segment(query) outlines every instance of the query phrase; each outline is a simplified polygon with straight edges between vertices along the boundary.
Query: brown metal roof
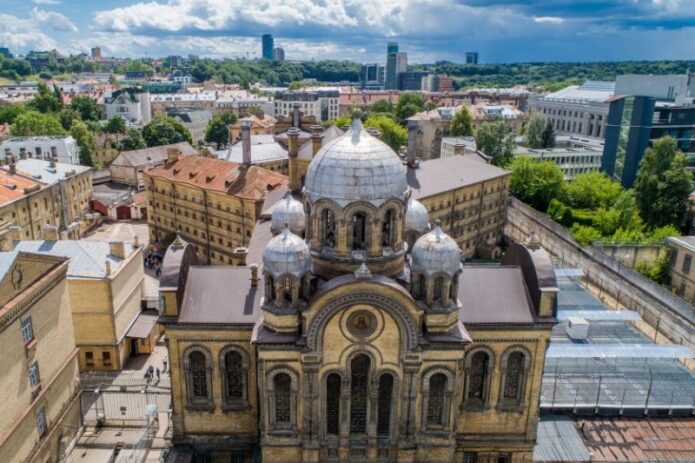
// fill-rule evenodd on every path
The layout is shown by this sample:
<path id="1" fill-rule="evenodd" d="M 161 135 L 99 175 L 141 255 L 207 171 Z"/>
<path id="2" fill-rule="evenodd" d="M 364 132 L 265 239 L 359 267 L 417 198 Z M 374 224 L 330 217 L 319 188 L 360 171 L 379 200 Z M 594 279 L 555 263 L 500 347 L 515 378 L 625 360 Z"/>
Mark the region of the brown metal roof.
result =
<path id="1" fill-rule="evenodd" d="M 149 315 L 140 313 L 135 321 L 128 331 L 126 336 L 130 338 L 143 339 L 148 337 L 156 323 L 157 323 L 158 317 L 157 315 Z"/>
<path id="2" fill-rule="evenodd" d="M 261 314 L 260 303 L 263 293 L 263 282 L 259 279 L 257 287 L 251 286 L 251 270 L 246 267 L 220 266 L 196 266 L 190 268 L 180 314 L 178 319 L 178 323 L 207 324 L 244 324 L 253 325 Z"/>
<path id="3" fill-rule="evenodd" d="M 413 198 L 418 199 L 425 198 L 466 186 L 510 175 L 510 172 L 484 162 L 476 156 L 470 155 L 466 156 L 453 156 L 445 158 L 433 159 L 421 162 L 418 168 L 407 168 L 407 181 L 413 192 Z"/>
<path id="4" fill-rule="evenodd" d="M 527 293 L 521 267 L 511 267 L 475 265 L 465 265 L 459 280 L 458 296 L 463 308 L 459 312 L 459 318 L 465 325 L 476 324 L 525 324 L 534 322 L 533 310 Z"/>

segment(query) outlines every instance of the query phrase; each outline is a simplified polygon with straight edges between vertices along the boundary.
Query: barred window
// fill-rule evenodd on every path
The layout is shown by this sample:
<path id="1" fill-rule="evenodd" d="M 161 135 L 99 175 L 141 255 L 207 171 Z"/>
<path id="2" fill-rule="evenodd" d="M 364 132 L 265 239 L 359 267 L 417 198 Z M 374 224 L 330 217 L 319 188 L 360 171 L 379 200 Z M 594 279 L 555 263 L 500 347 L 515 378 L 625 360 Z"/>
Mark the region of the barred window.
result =
<path id="1" fill-rule="evenodd" d="M 436 373 L 430 378 L 427 417 L 427 424 L 442 425 L 444 421 L 444 410 L 445 394 L 447 383 L 447 377 L 442 373 Z"/>
<path id="2" fill-rule="evenodd" d="M 206 362 L 205 355 L 199 351 L 194 351 L 189 354 L 190 369 L 192 381 L 192 396 L 196 398 L 207 398 L 208 394 L 208 389 L 206 369 Z"/>
<path id="3" fill-rule="evenodd" d="M 389 435 L 391 431 L 391 412 L 394 380 L 392 374 L 386 373 L 379 378 L 378 401 L 377 434 L 381 436 Z"/>
<path id="4" fill-rule="evenodd" d="M 489 361 L 489 357 L 487 353 L 482 351 L 478 351 L 472 356 L 469 374 L 467 397 L 469 399 L 484 400 L 485 392 L 486 376 L 488 371 Z"/>
<path id="5" fill-rule="evenodd" d="M 524 354 L 520 352 L 514 352 L 509 355 L 506 367 L 506 372 L 503 398 L 511 400 L 519 400 L 521 395 L 523 374 Z"/>
<path id="6" fill-rule="evenodd" d="M 340 413 L 341 377 L 337 374 L 330 374 L 326 380 L 326 434 L 331 435 L 339 435 Z"/>
<path id="7" fill-rule="evenodd" d="M 278 424 L 283 424 L 288 425 L 291 421 L 291 377 L 286 373 L 279 373 L 273 377 L 274 384 L 275 398 L 275 422 Z"/>
<path id="8" fill-rule="evenodd" d="M 352 360 L 351 367 L 351 390 L 350 433 L 366 433 L 368 391 L 370 360 L 366 355 L 361 354 L 357 356 Z"/>
<path id="9" fill-rule="evenodd" d="M 226 380 L 226 391 L 228 399 L 241 399 L 244 397 L 243 370 L 243 361 L 240 353 L 234 351 L 230 351 L 224 357 Z"/>

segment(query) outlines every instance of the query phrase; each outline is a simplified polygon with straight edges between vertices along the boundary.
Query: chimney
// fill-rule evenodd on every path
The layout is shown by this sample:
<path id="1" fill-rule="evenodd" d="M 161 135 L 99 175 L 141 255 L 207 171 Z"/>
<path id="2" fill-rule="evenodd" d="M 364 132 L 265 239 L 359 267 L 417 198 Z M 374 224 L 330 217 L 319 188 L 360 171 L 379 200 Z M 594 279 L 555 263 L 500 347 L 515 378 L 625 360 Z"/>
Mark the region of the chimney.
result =
<path id="1" fill-rule="evenodd" d="M 292 127 L 299 128 L 300 126 L 300 112 L 299 107 L 300 109 L 300 104 L 298 103 L 294 103 L 293 108 Z"/>
<path id="2" fill-rule="evenodd" d="M 312 134 L 322 133 L 323 129 L 323 127 L 319 124 L 315 124 L 310 127 L 310 130 Z"/>
<path id="3" fill-rule="evenodd" d="M 140 245 L 139 237 L 140 236 L 136 235 L 134 237 L 134 245 L 135 247 L 139 247 Z"/>
<path id="4" fill-rule="evenodd" d="M 263 110 L 258 110 L 255 115 L 259 120 L 263 120 L 265 118 L 265 114 Z"/>
<path id="5" fill-rule="evenodd" d="M 249 120 L 242 120 L 240 124 L 241 126 L 242 149 L 242 153 L 243 165 L 247 167 L 251 165 L 251 132 L 252 122 Z"/>
<path id="6" fill-rule="evenodd" d="M 111 276 L 112 271 L 111 266 L 111 262 L 108 260 L 106 260 L 105 263 L 105 273 L 107 277 L 110 276 Z"/>
<path id="7" fill-rule="evenodd" d="M 49 160 L 49 166 L 53 168 L 57 167 L 56 166 L 56 158 L 52 156 L 51 156 Z"/>
<path id="8" fill-rule="evenodd" d="M 344 125 L 340 126 L 340 129 L 345 132 L 347 132 L 350 128 L 352 126 L 348 125 Z"/>
<path id="9" fill-rule="evenodd" d="M 15 159 L 13 154 L 9 159 L 8 157 L 9 169 L 9 173 L 13 175 L 17 173 Z"/>
<path id="10" fill-rule="evenodd" d="M 415 156 L 418 125 L 416 121 L 408 121 L 407 127 L 408 129 L 408 137 L 407 154 L 406 159 L 408 166 L 412 167 L 416 167 L 416 156 Z"/>
<path id="11" fill-rule="evenodd" d="M 379 139 L 381 139 L 381 133 L 378 129 L 374 128 L 367 128 L 366 130 L 368 134 L 369 134 L 373 137 Z"/>
<path id="12" fill-rule="evenodd" d="M 457 155 L 464 155 L 465 153 L 465 144 L 461 143 L 458 143 L 454 144 L 454 154 Z"/>
<path id="13" fill-rule="evenodd" d="M 289 157 L 293 158 L 297 156 L 298 152 L 298 138 L 301 130 L 296 127 L 292 127 L 287 130 L 288 142 L 288 153 Z"/>
<path id="14" fill-rule="evenodd" d="M 25 159 L 27 158 L 26 149 L 24 148 L 20 148 L 20 154 L 19 152 L 20 159 L 24 160 Z"/>
<path id="15" fill-rule="evenodd" d="M 45 240 L 56 241 L 60 239 L 58 231 L 58 227 L 56 225 L 46 224 L 43 228 L 42 238 Z"/>
<path id="16" fill-rule="evenodd" d="M 125 252 L 125 244 L 121 241 L 113 241 L 109 243 L 109 253 L 114 256 L 115 256 L 121 259 L 126 259 Z"/>
<path id="17" fill-rule="evenodd" d="M 57 147 L 55 146 L 51 146 L 50 149 L 50 157 L 54 159 L 56 159 L 58 158 Z"/>
<path id="18" fill-rule="evenodd" d="M 252 264 L 248 267 L 250 267 L 251 273 L 251 286 L 253 287 L 257 287 L 258 285 L 258 265 L 256 264 Z"/>
<path id="19" fill-rule="evenodd" d="M 312 157 L 316 156 L 316 155 L 321 148 L 322 147 L 323 137 L 324 137 L 322 133 L 316 133 L 316 132 L 311 135 L 312 149 Z"/>
<path id="20" fill-rule="evenodd" d="M 174 163 L 178 161 L 180 153 L 181 153 L 179 149 L 175 147 L 170 147 L 168 148 L 167 149 L 167 163 Z"/>
<path id="21" fill-rule="evenodd" d="M 10 148 L 5 148 L 5 161 L 9 163 L 9 160 L 13 155 Z"/>

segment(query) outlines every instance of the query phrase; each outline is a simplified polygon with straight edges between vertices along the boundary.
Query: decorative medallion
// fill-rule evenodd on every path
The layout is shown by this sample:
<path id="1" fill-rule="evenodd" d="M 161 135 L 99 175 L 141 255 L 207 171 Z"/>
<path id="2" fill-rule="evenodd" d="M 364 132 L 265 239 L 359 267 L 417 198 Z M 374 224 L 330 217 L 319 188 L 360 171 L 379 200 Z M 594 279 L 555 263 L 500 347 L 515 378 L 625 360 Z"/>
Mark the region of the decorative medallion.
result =
<path id="1" fill-rule="evenodd" d="M 367 311 L 361 310 L 352 314 L 348 317 L 347 324 L 348 330 L 353 336 L 362 338 L 367 337 L 373 334 L 377 327 L 377 321 L 373 314 Z"/>
<path id="2" fill-rule="evenodd" d="M 22 266 L 18 264 L 13 269 L 11 275 L 11 281 L 14 289 L 17 290 L 20 288 L 23 277 L 23 271 Z"/>

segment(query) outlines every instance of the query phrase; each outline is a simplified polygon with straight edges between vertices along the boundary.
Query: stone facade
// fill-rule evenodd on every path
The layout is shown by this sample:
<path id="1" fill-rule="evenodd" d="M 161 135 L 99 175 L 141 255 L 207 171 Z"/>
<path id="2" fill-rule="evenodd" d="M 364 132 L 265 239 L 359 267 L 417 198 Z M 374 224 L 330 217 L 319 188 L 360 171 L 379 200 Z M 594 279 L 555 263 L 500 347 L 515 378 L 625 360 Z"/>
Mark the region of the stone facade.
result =
<path id="1" fill-rule="evenodd" d="M 75 436 L 80 424 L 78 364 L 70 312 L 70 299 L 66 278 L 68 264 L 66 259 L 33 254 L 0 252 L 0 260 L 7 264 L 7 271 L 0 275 L 0 343 L 3 347 L 3 354 L 0 358 L 0 398 L 3 402 L 3 412 L 0 416 L 0 462 L 58 461 Z"/>

